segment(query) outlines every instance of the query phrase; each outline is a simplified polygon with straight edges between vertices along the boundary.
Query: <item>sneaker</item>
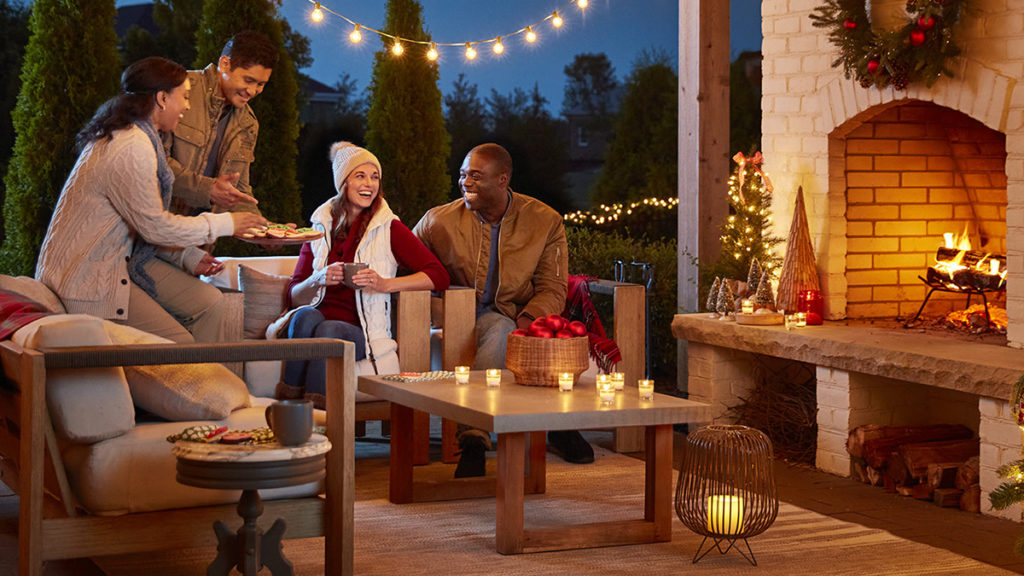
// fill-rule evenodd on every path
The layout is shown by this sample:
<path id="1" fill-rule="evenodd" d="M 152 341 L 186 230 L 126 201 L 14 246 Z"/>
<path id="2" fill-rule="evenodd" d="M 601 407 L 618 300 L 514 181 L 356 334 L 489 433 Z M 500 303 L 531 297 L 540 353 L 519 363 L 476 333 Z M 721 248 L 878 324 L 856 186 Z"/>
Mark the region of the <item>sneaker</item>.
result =
<path id="1" fill-rule="evenodd" d="M 478 435 L 468 434 L 464 434 L 459 441 L 460 453 L 460 457 L 454 474 L 454 478 L 477 477 L 485 476 L 486 472 L 486 460 L 485 453 L 487 448 L 485 440 Z"/>
<path id="2" fill-rule="evenodd" d="M 566 462 L 578 464 L 584 464 L 594 462 L 594 455 L 592 447 L 587 442 L 578 431 L 548 431 L 548 450 L 562 457 Z"/>

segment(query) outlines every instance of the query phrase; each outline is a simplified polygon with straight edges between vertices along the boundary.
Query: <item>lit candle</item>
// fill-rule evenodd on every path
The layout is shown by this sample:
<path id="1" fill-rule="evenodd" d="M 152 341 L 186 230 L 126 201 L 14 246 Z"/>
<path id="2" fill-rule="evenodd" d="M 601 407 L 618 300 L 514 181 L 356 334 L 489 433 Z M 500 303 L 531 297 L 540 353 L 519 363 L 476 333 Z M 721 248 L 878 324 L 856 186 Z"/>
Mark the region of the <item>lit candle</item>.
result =
<path id="1" fill-rule="evenodd" d="M 624 373 L 620 372 L 614 372 L 610 374 L 611 383 L 612 381 L 615 391 L 622 391 L 624 388 Z"/>
<path id="2" fill-rule="evenodd" d="M 745 314 L 752 314 L 754 311 L 754 304 L 752 300 L 748 299 L 743 299 L 741 302 L 741 312 Z"/>
<path id="3" fill-rule="evenodd" d="M 652 400 L 654 392 L 654 381 L 649 379 L 639 379 L 638 384 L 639 398 L 645 400 Z"/>
<path id="4" fill-rule="evenodd" d="M 603 384 L 611 382 L 611 377 L 607 374 L 598 374 L 596 381 L 597 390 L 601 388 Z"/>
<path id="5" fill-rule="evenodd" d="M 597 386 L 597 392 L 602 404 L 612 404 L 615 399 L 615 390 L 614 383 L 610 380 L 607 379 L 603 382 L 599 382 Z"/>
<path id="6" fill-rule="evenodd" d="M 802 312 L 798 312 L 795 316 L 796 324 L 797 327 L 804 327 L 807 325 L 806 314 Z"/>
<path id="7" fill-rule="evenodd" d="M 998 275 L 1000 270 L 1000 262 L 997 260 L 990 260 L 990 275 Z"/>
<path id="8" fill-rule="evenodd" d="M 574 382 L 574 377 L 573 373 L 569 372 L 563 372 L 559 374 L 559 390 L 565 392 L 572 391 Z"/>
<path id="9" fill-rule="evenodd" d="M 719 495 L 714 495 L 707 498 L 707 513 L 708 523 L 707 528 L 710 533 L 717 535 L 732 535 L 740 533 L 743 528 L 743 499 L 737 496 Z"/>
<path id="10" fill-rule="evenodd" d="M 454 370 L 455 372 L 455 380 L 457 385 L 468 384 L 469 378 L 470 366 L 456 366 Z"/>
<path id="11" fill-rule="evenodd" d="M 486 383 L 487 387 L 499 387 L 501 380 L 501 369 L 486 369 Z"/>
<path id="12" fill-rule="evenodd" d="M 943 233 L 945 248 L 954 248 L 953 239 L 953 233 L 949 232 Z"/>

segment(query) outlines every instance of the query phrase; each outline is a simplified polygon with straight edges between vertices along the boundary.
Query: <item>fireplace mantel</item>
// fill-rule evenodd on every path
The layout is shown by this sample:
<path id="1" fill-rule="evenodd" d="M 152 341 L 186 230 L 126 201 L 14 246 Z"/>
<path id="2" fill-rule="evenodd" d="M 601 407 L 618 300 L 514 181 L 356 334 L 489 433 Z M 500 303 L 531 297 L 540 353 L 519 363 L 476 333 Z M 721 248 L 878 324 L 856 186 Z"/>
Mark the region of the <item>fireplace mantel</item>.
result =
<path id="1" fill-rule="evenodd" d="M 672 325 L 673 335 L 677 338 L 714 346 L 804 362 L 820 366 L 938 387 L 1007 401 L 1013 384 L 1024 371 L 1024 350 L 989 344 L 962 341 L 958 339 L 906 330 L 828 322 L 824 325 L 787 330 L 782 326 L 752 326 L 717 320 L 705 314 L 681 314 L 675 316 Z"/>

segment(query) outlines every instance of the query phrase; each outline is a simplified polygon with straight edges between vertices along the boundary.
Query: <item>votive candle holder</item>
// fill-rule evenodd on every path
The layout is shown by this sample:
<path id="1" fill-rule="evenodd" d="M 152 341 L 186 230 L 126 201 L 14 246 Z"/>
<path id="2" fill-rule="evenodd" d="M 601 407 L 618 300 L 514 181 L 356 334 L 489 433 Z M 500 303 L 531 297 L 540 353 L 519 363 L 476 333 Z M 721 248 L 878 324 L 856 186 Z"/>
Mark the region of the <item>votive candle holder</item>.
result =
<path id="1" fill-rule="evenodd" d="M 640 379 L 638 382 L 638 390 L 639 398 L 643 400 L 652 400 L 654 393 L 654 381 L 650 379 Z"/>
<path id="2" fill-rule="evenodd" d="M 563 392 L 568 392 L 572 391 L 574 383 L 574 374 L 570 372 L 563 372 L 559 374 L 558 382 L 559 384 L 559 390 Z"/>
<path id="3" fill-rule="evenodd" d="M 604 405 L 609 405 L 615 402 L 615 391 L 614 384 L 611 380 L 607 380 L 597 385 L 597 392 L 601 402 Z"/>
<path id="4" fill-rule="evenodd" d="M 488 388 L 495 388 L 500 386 L 501 380 L 501 369 L 486 369 L 486 384 Z"/>
<path id="5" fill-rule="evenodd" d="M 610 378 L 613 384 L 615 391 L 620 391 L 624 390 L 624 373 L 620 372 L 613 372 L 610 374 Z"/>
<path id="6" fill-rule="evenodd" d="M 455 381 L 457 385 L 462 385 L 467 384 L 469 380 L 470 370 L 470 366 L 456 366 L 454 369 L 455 377 Z"/>

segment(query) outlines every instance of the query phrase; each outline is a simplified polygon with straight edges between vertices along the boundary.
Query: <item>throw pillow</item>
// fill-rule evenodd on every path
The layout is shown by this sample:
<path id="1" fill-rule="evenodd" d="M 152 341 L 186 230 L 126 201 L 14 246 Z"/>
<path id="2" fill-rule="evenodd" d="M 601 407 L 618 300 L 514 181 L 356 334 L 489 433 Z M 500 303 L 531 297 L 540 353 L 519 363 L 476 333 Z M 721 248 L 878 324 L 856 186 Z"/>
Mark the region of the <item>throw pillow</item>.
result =
<path id="1" fill-rule="evenodd" d="M 15 277 L 4 275 L 0 275 L 0 289 L 18 293 L 41 304 L 50 312 L 66 313 L 66 310 L 58 297 L 45 284 L 31 277 L 21 276 Z"/>
<path id="2" fill-rule="evenodd" d="M 75 443 L 90 444 L 128 432 L 135 426 L 135 420 L 131 394 L 122 368 L 74 368 L 46 371 L 47 404 L 55 430 L 62 438 Z M 55 348 L 77 346 L 110 345 L 111 341 L 104 329 L 103 320 L 87 315 L 57 314 L 41 318 L 15 332 L 10 339 L 24 348 Z"/>
<path id="3" fill-rule="evenodd" d="M 236 409 L 250 406 L 248 390 L 244 382 L 223 365 L 214 363 L 131 366 L 124 369 L 134 405 L 169 421 L 216 420 L 225 418 Z M 112 343 L 122 345 L 167 343 L 171 341 L 131 327 L 111 322 L 105 322 L 106 330 Z"/>
<path id="4" fill-rule="evenodd" d="M 238 271 L 238 285 L 244 296 L 244 338 L 249 339 L 263 339 L 267 328 L 275 320 L 285 311 L 286 301 L 286 293 L 291 277 L 265 273 L 244 265 L 240 265 Z"/>

